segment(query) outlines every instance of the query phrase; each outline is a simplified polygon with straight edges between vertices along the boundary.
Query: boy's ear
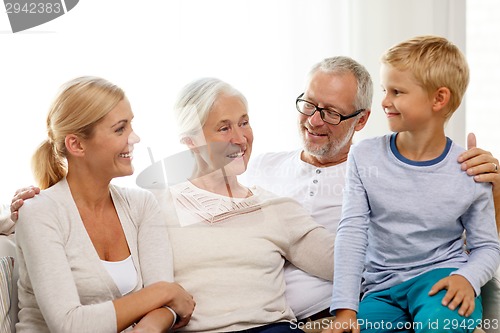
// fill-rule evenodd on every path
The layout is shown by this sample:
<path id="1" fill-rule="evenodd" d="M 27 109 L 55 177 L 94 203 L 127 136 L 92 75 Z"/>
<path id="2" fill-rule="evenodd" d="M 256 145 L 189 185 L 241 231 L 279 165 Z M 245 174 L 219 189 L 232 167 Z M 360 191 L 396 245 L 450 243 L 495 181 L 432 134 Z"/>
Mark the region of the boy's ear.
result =
<path id="1" fill-rule="evenodd" d="M 451 94 L 450 90 L 446 87 L 439 87 L 434 94 L 433 105 L 433 110 L 435 111 L 439 111 L 445 108 L 450 100 Z"/>
<path id="2" fill-rule="evenodd" d="M 75 156 L 83 156 L 85 151 L 84 146 L 82 143 L 81 138 L 76 135 L 72 134 L 70 134 L 65 137 L 65 146 L 68 153 L 69 154 Z"/>

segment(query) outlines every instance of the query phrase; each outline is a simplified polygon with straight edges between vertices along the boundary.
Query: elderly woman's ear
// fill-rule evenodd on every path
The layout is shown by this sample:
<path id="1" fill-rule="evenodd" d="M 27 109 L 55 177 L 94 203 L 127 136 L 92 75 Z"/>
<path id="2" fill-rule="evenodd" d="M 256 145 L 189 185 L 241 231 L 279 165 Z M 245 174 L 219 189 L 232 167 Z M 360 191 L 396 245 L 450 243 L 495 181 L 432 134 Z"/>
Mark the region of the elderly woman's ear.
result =
<path id="1" fill-rule="evenodd" d="M 189 149 L 195 153 L 198 153 L 199 151 L 198 149 L 199 145 L 197 145 L 194 141 L 192 137 L 186 136 L 182 138 L 181 138 L 180 142 L 183 144 L 185 144 Z"/>

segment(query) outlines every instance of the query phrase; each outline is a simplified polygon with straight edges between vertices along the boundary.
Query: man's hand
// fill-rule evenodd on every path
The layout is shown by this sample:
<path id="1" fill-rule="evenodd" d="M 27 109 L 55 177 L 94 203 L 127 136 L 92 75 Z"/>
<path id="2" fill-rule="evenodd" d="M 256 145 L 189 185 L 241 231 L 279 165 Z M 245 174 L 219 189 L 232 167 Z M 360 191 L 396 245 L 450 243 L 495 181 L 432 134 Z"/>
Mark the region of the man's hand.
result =
<path id="1" fill-rule="evenodd" d="M 448 290 L 442 300 L 442 305 L 447 307 L 451 310 L 455 310 L 460 305 L 458 312 L 461 316 L 469 317 L 475 309 L 475 293 L 473 288 L 469 281 L 464 276 L 458 275 L 452 275 L 442 279 L 435 284 L 433 286 L 429 292 L 430 296 L 434 295 L 444 289 Z"/>
<path id="2" fill-rule="evenodd" d="M 14 195 L 11 202 L 10 208 L 12 221 L 16 222 L 18 220 L 19 214 L 19 208 L 24 204 L 24 200 L 26 200 L 32 198 L 36 195 L 40 193 L 40 188 L 34 186 L 30 186 L 28 187 L 22 188 L 17 190 Z"/>
<path id="3" fill-rule="evenodd" d="M 467 140 L 467 146 L 468 150 L 461 154 L 458 158 L 458 162 L 461 163 L 461 168 L 469 175 L 473 176 L 476 182 L 490 182 L 493 186 L 493 196 L 495 207 L 495 212 L 497 229 L 500 233 L 500 170 L 499 161 L 488 152 L 476 147 L 476 138 L 474 133 L 469 133 Z"/>
<path id="4" fill-rule="evenodd" d="M 467 150 L 458 157 L 458 162 L 461 163 L 461 169 L 467 172 L 468 175 L 474 176 L 475 181 L 480 182 L 490 182 L 500 187 L 500 178 L 499 161 L 489 152 L 476 147 L 476 138 L 474 133 L 469 133 L 467 140 Z"/>

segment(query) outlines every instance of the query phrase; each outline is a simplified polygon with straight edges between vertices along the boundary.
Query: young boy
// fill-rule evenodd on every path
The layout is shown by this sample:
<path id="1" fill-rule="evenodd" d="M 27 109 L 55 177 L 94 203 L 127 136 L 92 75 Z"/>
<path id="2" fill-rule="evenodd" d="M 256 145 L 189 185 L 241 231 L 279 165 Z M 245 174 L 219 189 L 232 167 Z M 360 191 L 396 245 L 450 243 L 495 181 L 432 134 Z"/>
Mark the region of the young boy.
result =
<path id="1" fill-rule="evenodd" d="M 423 35 L 401 43 L 388 50 L 382 58 L 381 79 L 384 96 L 382 104 L 393 134 L 363 141 L 352 147 L 349 157 L 342 215 L 336 238 L 334 286 L 331 310 L 337 315 L 328 332 L 407 332 L 472 332 L 481 322 L 482 310 L 479 290 L 493 275 L 500 262 L 500 253 L 490 184 L 478 183 L 461 171 L 456 157 L 464 150 L 445 136 L 444 125 L 459 106 L 469 81 L 469 71 L 465 58 L 456 46 L 443 38 Z M 463 232 L 467 235 L 467 252 L 463 251 Z M 359 303 L 360 292 L 364 295 Z"/>

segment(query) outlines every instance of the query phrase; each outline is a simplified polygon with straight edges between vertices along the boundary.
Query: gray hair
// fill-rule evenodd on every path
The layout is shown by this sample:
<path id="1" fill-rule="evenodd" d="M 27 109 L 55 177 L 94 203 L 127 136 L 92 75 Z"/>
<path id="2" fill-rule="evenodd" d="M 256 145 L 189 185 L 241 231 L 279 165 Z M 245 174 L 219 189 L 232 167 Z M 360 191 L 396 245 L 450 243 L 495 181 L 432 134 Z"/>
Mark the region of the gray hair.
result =
<path id="1" fill-rule="evenodd" d="M 181 140 L 190 135 L 194 135 L 202 129 L 214 104 L 220 95 L 235 96 L 240 98 L 247 109 L 248 107 L 247 101 L 243 94 L 229 84 L 219 79 L 207 77 L 196 80 L 186 85 L 181 91 L 175 104 L 174 110 L 178 125 Z"/>
<path id="2" fill-rule="evenodd" d="M 335 57 L 327 58 L 313 66 L 308 75 L 311 76 L 318 71 L 321 71 L 326 73 L 341 74 L 351 73 L 355 76 L 357 83 L 357 92 L 354 104 L 354 109 L 371 109 L 373 94 L 373 85 L 371 77 L 369 73 L 365 67 L 350 57 L 342 56 L 337 56 Z"/>

